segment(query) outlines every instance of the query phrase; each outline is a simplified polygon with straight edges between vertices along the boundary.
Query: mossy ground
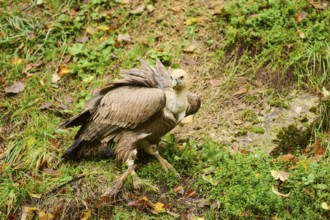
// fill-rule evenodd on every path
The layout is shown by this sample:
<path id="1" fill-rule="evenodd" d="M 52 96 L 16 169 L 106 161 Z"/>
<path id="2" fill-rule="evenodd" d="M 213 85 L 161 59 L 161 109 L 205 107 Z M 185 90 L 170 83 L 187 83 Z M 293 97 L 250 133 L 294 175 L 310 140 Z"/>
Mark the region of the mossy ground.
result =
<path id="1" fill-rule="evenodd" d="M 92 219 L 171 219 L 175 218 L 192 219 L 199 217 L 206 219 L 238 219 L 242 218 L 277 219 L 329 219 L 329 212 L 320 206 L 324 202 L 330 205 L 329 190 L 329 136 L 324 126 L 316 131 L 317 140 L 313 146 L 315 151 L 297 153 L 294 160 L 285 161 L 277 160 L 264 153 L 268 146 L 261 146 L 259 150 L 241 149 L 227 141 L 239 131 L 262 133 L 259 120 L 269 107 L 287 108 L 287 90 L 307 88 L 311 91 L 318 92 L 328 85 L 329 61 L 329 21 L 323 18 L 329 14 L 329 9 L 320 2 L 311 4 L 303 1 L 296 5 L 289 1 L 245 1 L 240 1 L 236 4 L 228 1 L 131 1 L 127 4 L 109 0 L 67 1 L 48 0 L 31 2 L 12 0 L 0 2 L 0 87 L 1 93 L 0 114 L 0 151 L 1 155 L 0 200 L 0 218 L 18 219 L 23 206 L 36 207 L 41 211 L 51 214 L 55 218 L 73 219 L 81 217 L 89 211 Z M 203 103 L 201 110 L 189 124 L 179 125 L 165 140 L 162 155 L 172 163 L 183 178 L 179 179 L 173 174 L 163 172 L 160 165 L 152 158 L 140 161 L 137 172 L 141 178 L 146 179 L 159 188 L 157 192 L 147 187 L 137 192 L 133 190 L 130 178 L 126 183 L 122 192 L 116 200 L 102 197 L 103 192 L 114 183 L 122 171 L 116 167 L 112 158 L 88 160 L 79 162 L 66 162 L 61 159 L 61 155 L 72 141 L 75 130 L 57 130 L 56 126 L 62 121 L 79 112 L 85 103 L 92 95 L 92 91 L 118 76 L 119 70 L 138 66 L 140 57 L 154 63 L 156 57 L 169 66 L 186 69 L 192 76 L 192 90 L 200 95 Z M 153 203 L 162 202 L 171 213 L 152 214 L 150 208 L 142 205 L 136 207 L 131 203 L 138 200 L 144 195 Z M 26 90 L 14 96 L 6 96 L 4 90 L 16 82 L 23 82 Z M 282 184 L 271 176 L 270 170 L 289 171 L 289 180 Z M 281 197 L 272 192 L 273 185 L 282 193 L 291 193 L 289 197 Z M 302 10 L 309 15 L 301 21 L 297 22 L 296 14 L 302 16 Z M 118 40 L 120 34 L 128 34 L 132 39 Z M 328 112 L 329 100 L 324 100 L 324 112 Z M 326 149 L 321 158 L 310 157 L 320 155 L 318 149 Z M 323 124 L 328 125 L 328 116 L 324 115 Z M 289 31 L 280 30 L 285 22 Z M 53 79 L 56 73 L 60 75 L 60 80 Z M 255 114 L 245 114 L 250 108 Z M 276 20 L 276 25 L 269 25 Z"/>

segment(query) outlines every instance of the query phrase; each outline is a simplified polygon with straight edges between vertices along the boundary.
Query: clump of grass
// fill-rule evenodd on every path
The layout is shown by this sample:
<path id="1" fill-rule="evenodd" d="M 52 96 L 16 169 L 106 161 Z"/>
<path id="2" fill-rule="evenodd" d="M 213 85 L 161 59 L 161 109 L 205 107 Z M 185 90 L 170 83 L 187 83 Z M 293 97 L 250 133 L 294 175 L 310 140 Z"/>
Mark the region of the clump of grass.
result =
<path id="1" fill-rule="evenodd" d="M 253 110 L 251 109 L 247 109 L 243 111 L 240 115 L 240 119 L 255 124 L 259 123 L 258 117 L 257 113 Z"/>
<path id="2" fill-rule="evenodd" d="M 298 85 L 308 85 L 318 89 L 322 88 L 328 82 L 330 69 L 330 48 L 328 42 L 330 38 L 330 22 L 328 18 L 330 14 L 330 7 L 319 8 L 307 1 L 291 1 L 287 0 L 283 1 L 279 0 L 267 1 L 258 0 L 254 1 L 239 0 L 225 5 L 222 18 L 219 20 L 224 29 L 225 39 L 223 47 L 226 51 L 230 51 L 234 45 L 241 45 L 241 50 L 245 51 L 241 61 L 249 66 L 255 71 L 266 66 L 273 72 L 277 73 L 286 74 L 293 71 L 298 81 Z"/>

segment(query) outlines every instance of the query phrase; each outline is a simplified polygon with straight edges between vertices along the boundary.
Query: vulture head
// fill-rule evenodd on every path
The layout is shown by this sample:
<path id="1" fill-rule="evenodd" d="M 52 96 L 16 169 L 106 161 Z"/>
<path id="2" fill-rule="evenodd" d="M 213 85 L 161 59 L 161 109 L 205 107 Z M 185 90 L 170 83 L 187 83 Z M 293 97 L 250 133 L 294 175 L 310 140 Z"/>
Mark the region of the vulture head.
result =
<path id="1" fill-rule="evenodd" d="M 189 79 L 188 75 L 184 70 L 180 69 L 176 69 L 174 70 L 173 70 L 170 76 L 171 78 L 171 85 L 174 90 L 181 91 L 187 89 L 189 83 Z"/>

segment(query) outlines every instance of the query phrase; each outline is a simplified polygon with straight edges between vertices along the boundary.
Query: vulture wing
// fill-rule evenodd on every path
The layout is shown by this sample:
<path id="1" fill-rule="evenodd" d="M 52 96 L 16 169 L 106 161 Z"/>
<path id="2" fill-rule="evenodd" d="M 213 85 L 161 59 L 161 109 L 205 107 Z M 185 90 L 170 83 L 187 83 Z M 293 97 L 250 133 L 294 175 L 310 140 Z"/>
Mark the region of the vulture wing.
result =
<path id="1" fill-rule="evenodd" d="M 105 86 L 90 100 L 86 104 L 83 112 L 73 117 L 59 125 L 58 128 L 67 128 L 81 125 L 85 124 L 88 119 L 93 115 L 104 96 L 110 91 L 116 88 L 127 86 L 133 86 L 151 88 L 157 88 L 164 89 L 170 87 L 170 70 L 166 70 L 162 63 L 157 59 L 155 68 L 149 65 L 146 61 L 142 60 L 140 61 L 143 69 L 135 69 L 125 70 L 121 72 L 121 79 L 110 83 Z"/>
<path id="2" fill-rule="evenodd" d="M 103 140 L 105 138 L 109 140 L 113 138 L 118 131 L 125 128 L 132 129 L 146 121 L 163 109 L 166 103 L 165 93 L 162 89 L 127 86 L 123 86 L 111 90 L 102 97 L 97 107 L 93 109 L 93 113 L 83 125 L 77 133 L 75 142 L 70 147 L 63 156 L 66 157 L 75 157 L 78 152 L 84 148 L 90 148 L 94 146 L 99 146 L 95 142 Z"/>
<path id="3" fill-rule="evenodd" d="M 127 86 L 115 89 L 106 94 L 102 99 L 98 108 L 94 114 L 92 120 L 98 123 L 113 125 L 118 126 L 124 128 L 134 128 L 138 125 L 146 121 L 155 114 L 164 108 L 166 100 L 165 93 L 162 89 L 151 88 L 135 87 Z"/>
<path id="4" fill-rule="evenodd" d="M 99 93 L 93 97 L 85 104 L 84 111 L 81 113 L 58 125 L 58 128 L 62 129 L 71 127 L 78 126 L 85 124 L 88 120 L 93 114 L 96 110 L 100 102 L 103 97 L 104 96 Z"/>
<path id="5" fill-rule="evenodd" d="M 200 108 L 201 104 L 201 100 L 200 100 L 199 96 L 193 93 L 190 92 L 187 94 L 188 106 L 186 110 L 186 116 L 187 116 L 197 113 Z"/>

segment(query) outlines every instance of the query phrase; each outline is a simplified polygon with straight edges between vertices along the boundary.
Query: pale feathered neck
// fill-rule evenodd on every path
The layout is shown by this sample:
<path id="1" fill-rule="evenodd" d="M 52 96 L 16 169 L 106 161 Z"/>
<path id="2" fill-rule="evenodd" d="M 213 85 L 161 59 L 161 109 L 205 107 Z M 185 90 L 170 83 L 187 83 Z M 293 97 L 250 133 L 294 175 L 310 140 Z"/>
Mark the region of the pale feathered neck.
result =
<path id="1" fill-rule="evenodd" d="M 184 87 L 180 89 L 174 89 L 174 93 L 178 96 L 186 95 L 186 94 L 188 90 L 186 87 Z"/>

